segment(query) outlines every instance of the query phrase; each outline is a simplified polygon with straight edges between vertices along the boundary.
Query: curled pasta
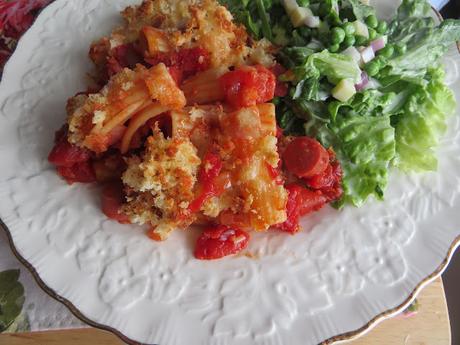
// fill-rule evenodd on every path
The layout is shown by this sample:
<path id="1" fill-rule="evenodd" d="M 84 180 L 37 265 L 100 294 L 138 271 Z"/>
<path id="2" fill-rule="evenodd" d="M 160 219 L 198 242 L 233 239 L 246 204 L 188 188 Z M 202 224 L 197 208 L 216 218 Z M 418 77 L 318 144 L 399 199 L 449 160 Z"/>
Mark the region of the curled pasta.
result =
<path id="1" fill-rule="evenodd" d="M 117 114 L 111 119 L 110 119 L 108 123 L 104 124 L 100 132 L 103 134 L 107 134 L 111 132 L 114 128 L 124 123 L 147 103 L 149 99 L 144 99 L 133 103 L 121 111 Z"/>
<path id="2" fill-rule="evenodd" d="M 143 109 L 133 117 L 131 119 L 128 127 L 122 139 L 121 148 L 121 152 L 122 154 L 126 153 L 129 149 L 130 144 L 134 135 L 138 129 L 144 125 L 147 121 L 169 110 L 167 107 L 163 106 L 158 102 L 154 102 Z"/>

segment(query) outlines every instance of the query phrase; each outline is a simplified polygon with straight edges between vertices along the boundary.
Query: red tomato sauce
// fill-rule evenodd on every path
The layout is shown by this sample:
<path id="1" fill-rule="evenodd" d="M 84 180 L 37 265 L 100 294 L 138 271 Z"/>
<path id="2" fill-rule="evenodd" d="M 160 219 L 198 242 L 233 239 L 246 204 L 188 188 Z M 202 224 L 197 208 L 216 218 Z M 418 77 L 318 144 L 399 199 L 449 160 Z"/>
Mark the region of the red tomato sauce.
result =
<path id="1" fill-rule="evenodd" d="M 56 132 L 55 139 L 55 144 L 48 157 L 49 162 L 56 166 L 57 172 L 61 176 L 70 184 L 78 182 L 83 183 L 90 183 L 96 181 L 96 177 L 90 161 L 91 155 L 89 151 L 72 144 L 67 141 L 67 129 L 64 125 L 60 130 Z"/>
<path id="2" fill-rule="evenodd" d="M 205 229 L 197 241 L 194 254 L 197 259 L 204 260 L 212 260 L 221 258 L 230 255 L 237 254 L 247 247 L 250 237 L 248 233 L 240 229 L 221 225 L 210 227 Z"/>
<path id="3" fill-rule="evenodd" d="M 124 197 L 121 183 L 112 183 L 105 185 L 102 192 L 102 196 L 101 200 L 102 208 L 103 213 L 109 218 L 118 221 L 119 223 L 126 224 L 130 223 L 129 217 L 121 212 Z"/>
<path id="4" fill-rule="evenodd" d="M 200 187 L 199 188 L 198 196 L 195 199 L 189 206 L 189 211 L 193 213 L 198 212 L 206 201 L 212 197 L 219 194 L 219 189 L 216 182 L 219 175 L 222 169 L 222 162 L 218 154 L 211 153 L 207 153 L 203 159 L 202 168 L 200 169 L 198 181 Z"/>
<path id="5" fill-rule="evenodd" d="M 199 72 L 207 70 L 210 66 L 210 53 L 203 48 L 197 47 L 195 48 L 186 48 L 182 49 L 177 52 L 167 53 L 158 53 L 153 57 L 145 58 L 145 62 L 153 66 L 159 63 L 164 63 L 168 67 L 171 74 L 178 84 L 180 84 L 182 80 L 194 75 Z"/>
<path id="6" fill-rule="evenodd" d="M 134 68 L 136 64 L 143 62 L 142 56 L 137 50 L 134 43 L 130 43 L 128 44 L 124 44 L 114 48 L 110 51 L 110 55 L 107 61 L 107 73 L 109 77 L 113 76 L 115 74 L 120 72 L 124 68 Z"/>

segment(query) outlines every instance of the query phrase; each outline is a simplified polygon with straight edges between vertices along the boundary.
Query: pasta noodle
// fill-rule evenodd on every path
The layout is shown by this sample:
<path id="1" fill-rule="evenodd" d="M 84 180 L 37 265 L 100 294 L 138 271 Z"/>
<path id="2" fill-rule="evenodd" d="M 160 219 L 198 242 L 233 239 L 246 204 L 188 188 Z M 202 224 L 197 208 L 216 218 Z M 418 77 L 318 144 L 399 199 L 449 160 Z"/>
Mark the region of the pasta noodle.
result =
<path id="1" fill-rule="evenodd" d="M 105 134 L 109 133 L 116 127 L 123 124 L 140 109 L 145 106 L 148 101 L 146 99 L 135 102 L 127 107 L 117 114 L 106 124 L 103 127 L 100 131 L 100 133 Z"/>
<path id="2" fill-rule="evenodd" d="M 129 125 L 123 137 L 120 150 L 122 154 L 127 152 L 133 136 L 137 130 L 141 127 L 149 120 L 164 112 L 168 111 L 168 108 L 161 105 L 157 102 L 147 106 L 138 113 L 131 118 Z"/>
<path id="3" fill-rule="evenodd" d="M 159 53 L 163 53 L 171 51 L 172 49 L 171 45 L 167 38 L 166 34 L 162 31 L 158 29 L 154 28 L 150 26 L 146 26 L 141 30 L 141 34 L 140 39 L 141 45 L 146 47 L 146 55 L 152 57 Z"/>
<path id="4" fill-rule="evenodd" d="M 71 159 L 55 160 L 57 167 L 63 160 L 67 169 L 59 169 L 60 174 L 70 182 L 90 180 L 92 172 L 100 183 L 114 182 L 104 200 L 103 210 L 107 216 L 123 223 L 130 222 L 149 226 L 149 238 L 165 241 L 174 229 L 187 227 L 192 224 L 224 224 L 263 231 L 286 220 L 288 195 L 279 166 L 275 106 L 271 102 L 275 94 L 276 78 L 271 71 L 274 47 L 268 42 L 252 42 L 243 27 L 232 22 L 231 14 L 215 0 L 144 0 L 144 4 L 124 10 L 125 24 L 110 35 L 93 44 L 90 55 L 97 69 L 98 92 L 81 94 L 69 99 L 66 137 L 57 143 L 65 148 Z M 62 153 L 61 146 L 55 152 Z"/>
<path id="5" fill-rule="evenodd" d="M 225 96 L 224 92 L 220 84 L 219 78 L 227 72 L 229 68 L 223 67 L 209 70 L 201 73 L 185 81 L 181 86 L 189 105 L 198 104 L 208 104 L 224 100 Z"/>

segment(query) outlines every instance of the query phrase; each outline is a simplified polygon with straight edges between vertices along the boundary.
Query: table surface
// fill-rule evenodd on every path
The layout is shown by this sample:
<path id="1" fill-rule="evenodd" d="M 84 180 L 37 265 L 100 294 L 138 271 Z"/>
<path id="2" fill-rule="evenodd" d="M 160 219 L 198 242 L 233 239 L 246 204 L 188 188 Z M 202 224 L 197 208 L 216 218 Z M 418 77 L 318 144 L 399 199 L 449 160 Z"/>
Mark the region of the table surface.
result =
<path id="1" fill-rule="evenodd" d="M 354 345 L 451 345 L 451 339 L 448 313 L 442 280 L 439 278 L 423 290 L 419 295 L 420 309 L 415 317 L 404 319 L 399 317 L 383 321 L 367 334 L 360 338 L 348 343 Z M 116 345 L 124 343 L 111 333 L 90 328 L 85 329 L 12 334 L 6 334 L 0 335 L 0 345 L 86 345 L 90 344 L 105 345 Z"/>

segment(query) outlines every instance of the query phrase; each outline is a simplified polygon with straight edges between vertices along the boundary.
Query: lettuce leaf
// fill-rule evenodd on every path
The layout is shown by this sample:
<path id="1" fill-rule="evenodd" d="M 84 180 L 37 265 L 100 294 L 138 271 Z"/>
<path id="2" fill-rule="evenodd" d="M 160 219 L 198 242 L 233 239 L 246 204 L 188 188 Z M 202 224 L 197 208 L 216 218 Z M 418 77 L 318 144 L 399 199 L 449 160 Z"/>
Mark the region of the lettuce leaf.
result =
<path id="1" fill-rule="evenodd" d="M 365 4 L 359 0 L 342 0 L 342 6 L 351 8 L 354 15 L 356 19 L 363 22 L 370 15 L 375 15 L 375 12 L 376 13 L 374 8 Z"/>
<path id="2" fill-rule="evenodd" d="M 431 66 L 436 65 L 438 61 L 451 45 L 460 39 L 460 21 L 454 20 L 445 20 L 437 28 L 425 28 L 420 30 L 415 33 L 411 33 L 411 36 L 407 44 L 407 52 L 394 58 L 389 61 L 389 66 L 392 67 L 391 74 L 402 75 L 414 77 L 422 76 L 426 73 L 426 69 Z"/>
<path id="3" fill-rule="evenodd" d="M 347 203 L 360 206 L 372 195 L 378 199 L 382 198 L 387 184 L 389 167 L 395 156 L 395 131 L 391 123 L 391 116 L 396 109 L 394 105 L 398 95 L 394 93 L 383 94 L 375 90 L 368 90 L 356 95 L 353 99 L 346 103 L 336 102 L 330 102 L 328 109 L 330 118 L 326 124 L 317 122 L 320 127 L 314 129 L 306 126 L 308 136 L 313 134 L 327 147 L 333 147 L 342 166 L 343 172 L 343 184 L 344 194 L 341 200 L 337 203 L 339 207 Z"/>
<path id="4" fill-rule="evenodd" d="M 427 17 L 431 9 L 430 4 L 425 0 L 403 0 L 397 11 L 396 19 L 399 23 L 408 19 Z"/>
<path id="5" fill-rule="evenodd" d="M 446 132 L 446 121 L 447 117 L 453 114 L 456 106 L 456 102 L 453 93 L 443 82 L 443 70 L 441 68 L 429 72 L 429 76 L 434 77 L 425 88 L 420 86 L 410 95 L 401 115 L 398 116 L 396 127 L 396 157 L 393 164 L 404 171 L 433 171 L 437 169 L 437 162 L 435 149 L 438 145 L 441 137 Z"/>
<path id="6" fill-rule="evenodd" d="M 294 68 L 293 70 L 298 79 L 301 80 L 312 78 L 318 79 L 324 77 L 326 77 L 331 83 L 335 84 L 344 79 L 351 79 L 356 83 L 360 81 L 361 75 L 361 71 L 357 62 L 353 61 L 351 57 L 341 54 L 330 53 L 329 51 L 325 50 L 321 52 L 312 54 L 308 56 L 303 64 Z"/>

